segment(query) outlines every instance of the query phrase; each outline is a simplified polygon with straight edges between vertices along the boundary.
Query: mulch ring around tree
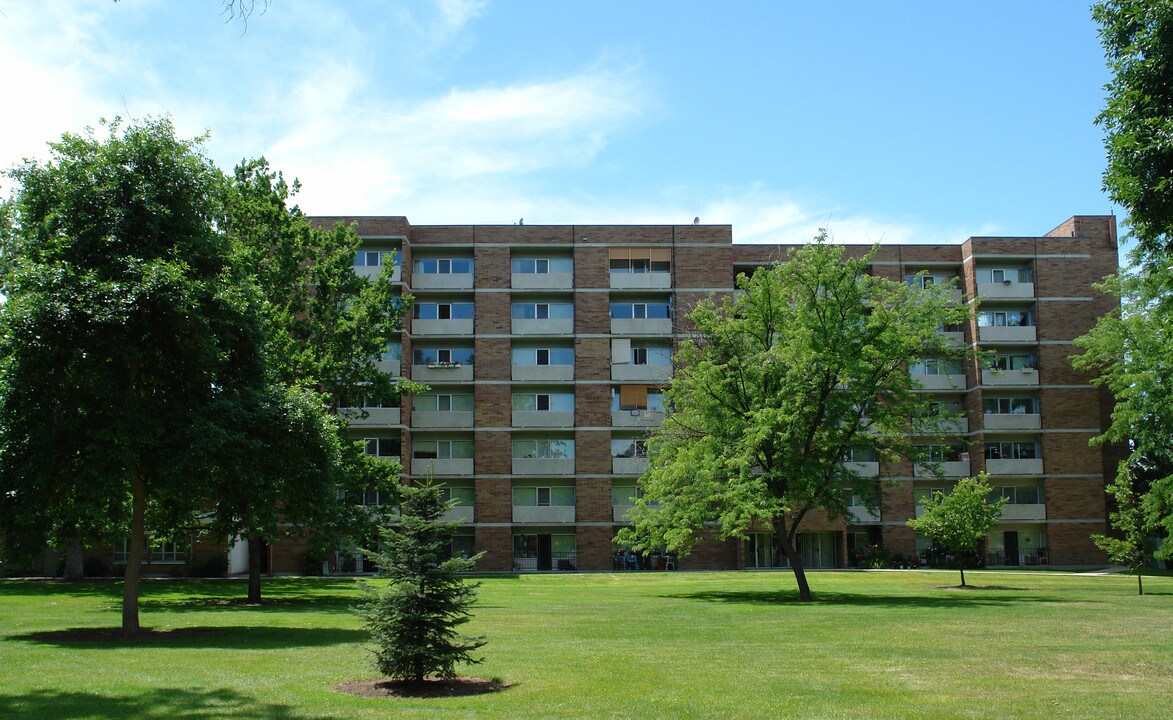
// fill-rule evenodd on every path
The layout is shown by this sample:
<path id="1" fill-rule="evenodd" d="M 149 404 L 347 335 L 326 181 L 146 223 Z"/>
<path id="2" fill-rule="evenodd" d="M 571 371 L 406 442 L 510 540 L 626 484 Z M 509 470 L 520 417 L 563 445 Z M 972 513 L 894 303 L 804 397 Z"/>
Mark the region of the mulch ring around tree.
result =
<path id="1" fill-rule="evenodd" d="M 385 677 L 345 683 L 335 686 L 333 690 L 361 697 L 380 698 L 429 698 L 466 696 L 500 692 L 511 686 L 497 678 L 489 679 L 473 677 L 458 677 L 450 679 L 428 678 L 421 685 L 403 680 L 391 680 Z"/>

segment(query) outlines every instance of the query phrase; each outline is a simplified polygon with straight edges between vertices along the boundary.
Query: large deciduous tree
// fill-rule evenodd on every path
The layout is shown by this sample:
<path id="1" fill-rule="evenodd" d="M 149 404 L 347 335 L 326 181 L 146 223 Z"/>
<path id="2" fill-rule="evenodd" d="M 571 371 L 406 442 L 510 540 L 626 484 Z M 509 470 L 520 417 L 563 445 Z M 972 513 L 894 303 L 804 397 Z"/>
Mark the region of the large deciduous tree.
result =
<path id="1" fill-rule="evenodd" d="M 959 481 L 949 493 L 936 492 L 922 500 L 923 511 L 921 515 L 907 522 L 908 526 L 932 541 L 936 549 L 953 555 L 960 571 L 961 587 L 967 587 L 964 572 L 967 561 L 975 555 L 981 543 L 999 521 L 1007 498 L 999 498 L 991 503 L 989 497 L 992 489 L 988 483 L 988 478 L 984 473 L 976 478 L 965 478 Z"/>
<path id="2" fill-rule="evenodd" d="M 818 509 L 839 517 L 847 512 L 849 490 L 875 510 L 878 492 L 875 478 L 863 478 L 842 461 L 849 448 L 868 448 L 888 459 L 919 456 L 914 437 L 945 439 L 948 426 L 909 372 L 909 364 L 923 357 L 955 358 L 965 353 L 940 332 L 944 325 L 963 322 L 967 316 L 950 287 L 930 285 L 924 288 L 868 274 L 873 252 L 856 259 L 827 241 L 824 233 L 814 243 L 791 252 L 787 260 L 738 278 L 739 294 L 700 302 L 689 317 L 696 331 L 678 350 L 665 420 L 649 441 L 649 467 L 639 481 L 643 492 L 632 511 L 632 527 L 619 534 L 618 543 L 688 552 L 710 524 L 721 538 L 743 538 L 753 531 L 769 530 L 793 570 L 802 600 L 812 599 L 797 541 L 803 519 Z"/>
<path id="3" fill-rule="evenodd" d="M 239 446 L 253 449 L 234 455 L 232 464 L 224 466 L 211 525 L 220 535 L 246 538 L 249 548 L 248 601 L 260 602 L 261 548 L 286 532 L 311 533 L 328 542 L 367 535 L 381 517 L 360 503 L 363 491 L 378 490 L 388 497 L 397 481 L 397 465 L 366 456 L 344 435 L 347 418 L 338 415 L 339 407 L 358 399 L 390 404 L 398 401 L 402 391 L 419 388 L 380 371 L 375 363 L 400 327 L 408 298 L 401 298 L 391 278 L 392 263 L 386 263 L 384 272 L 371 280 L 354 273 L 353 263 L 360 241 L 353 227 L 316 228 L 290 200 L 299 187 L 295 181 L 291 187 L 263 158 L 239 164 L 229 182 L 221 227 L 234 242 L 241 264 L 248 268 L 262 295 L 270 378 L 286 390 L 240 418 L 247 426 Z M 291 420 L 321 443 L 305 445 L 288 426 Z"/>
<path id="4" fill-rule="evenodd" d="M 10 173 L 19 185 L 5 205 L 0 280 L 6 301 L 0 309 L 0 518 L 10 543 L 18 539 L 26 547 L 67 538 L 129 537 L 123 600 L 123 630 L 128 636 L 138 633 L 138 582 L 149 530 L 157 540 L 180 528 L 189 528 L 207 498 L 207 477 L 227 421 L 224 409 L 238 403 L 240 394 L 264 386 L 263 329 L 257 309 L 259 298 L 231 258 L 229 239 L 216 228 L 222 177 L 195 142 L 177 139 L 169 119 L 108 124 L 108 137 L 68 134 L 52 145 L 48 163 L 27 162 Z"/>

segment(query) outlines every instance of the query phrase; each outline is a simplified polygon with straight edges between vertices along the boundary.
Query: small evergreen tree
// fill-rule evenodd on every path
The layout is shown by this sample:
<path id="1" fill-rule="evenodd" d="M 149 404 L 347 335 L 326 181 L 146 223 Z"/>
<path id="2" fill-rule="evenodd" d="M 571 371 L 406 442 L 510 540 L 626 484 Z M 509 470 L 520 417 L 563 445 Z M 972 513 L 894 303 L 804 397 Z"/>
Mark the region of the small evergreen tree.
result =
<path id="1" fill-rule="evenodd" d="M 456 628 L 470 619 L 469 609 L 475 599 L 475 590 L 480 584 L 466 582 L 458 573 L 472 569 L 480 554 L 470 558 L 450 557 L 450 543 L 458 522 L 445 522 L 439 519 L 455 502 L 443 500 L 442 487 L 429 483 L 401 487 L 400 512 L 397 524 L 381 529 L 382 549 L 365 553 L 378 564 L 380 576 L 391 580 L 382 590 L 360 580 L 360 589 L 366 597 L 359 609 L 375 642 L 375 664 L 383 675 L 421 685 L 429 675 L 447 679 L 455 677 L 456 663 L 480 663 L 471 653 L 486 644 L 482 637 L 466 637 L 457 633 Z"/>
<path id="2" fill-rule="evenodd" d="M 948 494 L 937 491 L 923 501 L 924 512 L 920 517 L 907 521 L 908 526 L 933 541 L 934 546 L 946 552 L 954 553 L 957 558 L 961 575 L 961 586 L 966 587 L 964 572 L 965 556 L 976 552 L 982 540 L 999 521 L 1006 498 L 1001 498 L 991 504 L 988 499 L 992 489 L 988 483 L 988 476 L 983 472 L 976 478 L 965 478 L 959 481 L 952 491 Z"/>
<path id="3" fill-rule="evenodd" d="M 1093 542 L 1108 555 L 1112 562 L 1123 566 L 1136 575 L 1138 582 L 1138 595 L 1143 595 L 1142 569 L 1153 561 L 1153 552 L 1147 536 L 1148 525 L 1140 500 L 1141 493 L 1134 486 L 1132 471 L 1126 463 L 1121 463 L 1116 480 L 1106 488 L 1116 501 L 1118 509 L 1110 514 L 1110 524 L 1119 532 L 1119 536 L 1092 535 Z"/>

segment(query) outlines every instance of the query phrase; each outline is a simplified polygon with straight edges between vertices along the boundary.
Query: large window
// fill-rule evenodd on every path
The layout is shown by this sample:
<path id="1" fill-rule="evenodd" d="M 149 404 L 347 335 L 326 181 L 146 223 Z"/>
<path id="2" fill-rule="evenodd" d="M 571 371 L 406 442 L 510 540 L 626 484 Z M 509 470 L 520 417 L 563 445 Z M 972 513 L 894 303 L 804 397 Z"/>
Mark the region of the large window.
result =
<path id="1" fill-rule="evenodd" d="M 975 272 L 977 284 L 999 284 L 1028 283 L 1033 282 L 1033 276 L 1029 266 L 1024 267 L 1007 266 L 1003 267 L 978 267 Z"/>
<path id="2" fill-rule="evenodd" d="M 361 250 L 356 253 L 354 264 L 355 267 L 379 267 L 391 261 L 392 255 L 394 258 L 393 265 L 401 265 L 401 254 L 390 250 L 376 250 Z"/>
<path id="3" fill-rule="evenodd" d="M 632 365 L 671 365 L 671 360 L 672 352 L 670 347 L 660 346 L 631 347 L 630 361 Z"/>
<path id="4" fill-rule="evenodd" d="M 561 506 L 575 506 L 575 487 L 572 485 L 556 486 L 514 486 L 512 490 L 512 502 L 514 506 L 540 507 Z"/>
<path id="5" fill-rule="evenodd" d="M 1016 353 L 1001 351 L 995 353 L 989 360 L 991 369 L 1004 371 L 1007 370 L 1027 370 L 1037 368 L 1037 359 L 1035 353 Z"/>
<path id="6" fill-rule="evenodd" d="M 512 458 L 517 459 L 574 459 L 574 439 L 542 439 L 513 439 L 512 444 Z"/>
<path id="7" fill-rule="evenodd" d="M 524 347 L 512 349 L 512 365 L 557 365 L 572 366 L 574 362 L 574 353 L 573 348 L 538 348 Z"/>
<path id="8" fill-rule="evenodd" d="M 1002 442 L 985 442 L 985 459 L 1036 459 L 1040 457 L 1040 450 L 1038 441 L 1006 441 Z"/>
<path id="9" fill-rule="evenodd" d="M 385 345 L 384 349 L 379 359 L 385 362 L 397 362 L 401 361 L 403 352 L 402 343 L 398 341 L 388 341 Z"/>
<path id="10" fill-rule="evenodd" d="M 613 388 L 611 407 L 612 411 L 633 411 L 637 410 L 658 411 L 664 411 L 664 389 L 643 385 L 621 385 Z"/>
<path id="11" fill-rule="evenodd" d="M 186 555 L 182 546 L 173 542 L 157 542 L 144 549 L 141 561 L 159 564 L 168 564 L 181 563 L 185 561 Z M 113 562 L 123 564 L 127 563 L 129 558 L 129 539 L 125 539 L 120 543 L 114 545 Z"/>
<path id="12" fill-rule="evenodd" d="M 648 452 L 646 441 L 641 439 L 627 438 L 614 438 L 611 442 L 613 458 L 644 458 L 648 457 Z"/>
<path id="13" fill-rule="evenodd" d="M 962 367 L 960 362 L 954 359 L 932 358 L 925 358 L 913 363 L 910 367 L 910 373 L 913 375 L 959 375 L 963 373 Z"/>
<path id="14" fill-rule="evenodd" d="M 418 348 L 413 351 L 413 363 L 417 365 L 426 365 L 433 366 L 437 365 L 450 366 L 473 365 L 474 352 L 472 348 Z"/>
<path id="15" fill-rule="evenodd" d="M 472 412 L 474 405 L 474 399 L 471 393 L 428 393 L 413 396 L 413 410 L 425 412 Z"/>
<path id="16" fill-rule="evenodd" d="M 993 488 L 991 495 L 991 499 L 1006 498 L 1008 504 L 1044 504 L 1043 488 L 1040 486 L 1003 486 Z"/>
<path id="17" fill-rule="evenodd" d="M 667 248 L 636 248 L 614 247 L 609 250 L 609 265 L 611 273 L 668 273 L 671 269 L 671 250 Z"/>
<path id="18" fill-rule="evenodd" d="M 512 396 L 512 410 L 519 412 L 574 412 L 574 393 L 544 392 L 538 392 L 514 392 Z"/>
<path id="19" fill-rule="evenodd" d="M 413 305 L 413 318 L 423 320 L 474 319 L 474 306 L 472 302 L 422 302 Z"/>
<path id="20" fill-rule="evenodd" d="M 855 446 L 847 448 L 844 452 L 842 458 L 843 462 L 862 463 L 870 463 L 879 461 L 876 451 L 872 448 Z"/>
<path id="21" fill-rule="evenodd" d="M 1013 415 L 1038 414 L 1038 400 L 1033 397 L 988 397 L 983 400 L 983 409 L 985 414 L 1009 414 Z"/>
<path id="22" fill-rule="evenodd" d="M 471 459 L 473 455 L 474 442 L 470 440 L 415 440 L 412 447 L 414 459 Z"/>
<path id="23" fill-rule="evenodd" d="M 978 313 L 978 326 L 983 327 L 1027 327 L 1035 325 L 1033 310 L 986 310 Z"/>
<path id="24" fill-rule="evenodd" d="M 921 462 L 941 463 L 946 462 L 957 462 L 962 460 L 963 449 L 959 446 L 953 445 L 926 445 L 917 447 Z"/>
<path id="25" fill-rule="evenodd" d="M 475 506 L 475 488 L 471 486 L 447 486 L 443 488 L 443 500 L 446 502 L 451 500 L 456 502 L 459 506 L 471 507 Z"/>
<path id="26" fill-rule="evenodd" d="M 943 271 L 927 271 L 923 274 L 908 274 L 904 277 L 906 283 L 915 287 L 925 288 L 936 285 L 947 285 L 958 280 L 958 276 L 954 273 Z"/>
<path id="27" fill-rule="evenodd" d="M 572 303 L 552 302 L 526 302 L 512 304 L 512 319 L 533 319 L 540 320 L 551 319 L 558 320 L 573 319 L 573 314 L 574 307 Z"/>
<path id="28" fill-rule="evenodd" d="M 397 438 L 387 438 L 364 438 L 364 450 L 367 455 L 379 457 L 398 457 L 401 453 L 401 441 Z"/>
<path id="29" fill-rule="evenodd" d="M 473 270 L 473 261 L 469 258 L 425 258 L 414 260 L 414 272 L 422 274 L 471 274 Z"/>
<path id="30" fill-rule="evenodd" d="M 573 274 L 573 262 L 571 258 L 557 257 L 548 258 L 544 257 L 513 257 L 512 262 L 512 273 L 519 274 L 549 274 L 553 273 L 564 274 Z"/>
<path id="31" fill-rule="evenodd" d="M 671 303 L 622 302 L 616 302 L 610 304 L 610 319 L 667 319 L 672 317 L 671 310 Z"/>

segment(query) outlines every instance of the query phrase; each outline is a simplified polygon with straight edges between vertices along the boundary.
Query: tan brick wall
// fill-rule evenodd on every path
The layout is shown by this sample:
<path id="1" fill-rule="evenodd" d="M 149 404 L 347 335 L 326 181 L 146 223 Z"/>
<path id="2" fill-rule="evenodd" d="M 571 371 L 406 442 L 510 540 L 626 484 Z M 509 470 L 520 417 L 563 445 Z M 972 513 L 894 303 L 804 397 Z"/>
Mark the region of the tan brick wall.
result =
<path id="1" fill-rule="evenodd" d="M 595 292 L 589 293 L 581 292 L 575 294 L 575 331 L 579 334 L 605 334 L 610 332 L 609 298 L 606 293 Z"/>
<path id="2" fill-rule="evenodd" d="M 476 569 L 482 571 L 508 571 L 512 569 L 512 535 L 511 528 L 507 526 L 477 526 L 475 530 L 475 549 L 479 552 L 483 551 L 485 555 L 478 561 Z M 478 504 L 480 494 L 478 482 Z"/>
<path id="3" fill-rule="evenodd" d="M 575 376 L 577 380 L 611 380 L 611 366 L 610 357 L 611 347 L 609 338 L 588 338 L 578 337 L 574 339 L 575 345 Z"/>
<path id="4" fill-rule="evenodd" d="M 512 448 L 511 433 L 507 431 L 480 431 L 475 434 L 474 459 L 474 473 L 479 474 L 507 474 L 512 472 Z"/>
<path id="5" fill-rule="evenodd" d="M 603 430 L 576 430 L 575 435 L 575 464 L 577 473 L 584 474 L 609 473 L 611 469 L 610 444 L 610 432 Z"/>
<path id="6" fill-rule="evenodd" d="M 597 427 L 605 427 L 611 425 L 610 408 L 612 390 L 610 385 L 586 384 L 581 384 L 576 387 L 575 407 L 576 424 L 580 426 Z"/>
<path id="7" fill-rule="evenodd" d="M 611 523 L 613 519 L 613 513 L 611 501 L 611 494 L 612 480 L 608 477 L 579 477 L 576 481 L 576 521 L 581 523 L 586 522 L 594 523 L 599 522 Z"/>
<path id="8" fill-rule="evenodd" d="M 576 247 L 574 254 L 574 279 L 576 288 L 609 288 L 609 254 L 607 248 L 599 247 Z M 578 312 L 576 307 L 576 317 Z"/>
<path id="9" fill-rule="evenodd" d="M 511 284 L 511 256 L 510 249 L 506 247 L 490 246 L 476 246 L 474 256 L 474 287 L 479 288 L 509 288 Z M 484 297 L 483 293 L 478 298 L 478 304 Z"/>
<path id="10" fill-rule="evenodd" d="M 1071 519 L 1097 519 L 1106 517 L 1106 497 L 1103 490 L 1103 481 L 1099 478 L 1074 478 L 1048 477 L 1043 481 L 1047 516 L 1048 520 Z"/>
<path id="11" fill-rule="evenodd" d="M 613 535 L 612 528 L 607 526 L 583 526 L 576 529 L 576 543 L 577 569 L 585 571 L 604 571 L 612 569 L 612 561 L 614 550 L 611 540 Z"/>
<path id="12" fill-rule="evenodd" d="M 495 380 L 497 381 L 510 380 L 512 371 L 512 346 L 509 338 L 501 337 L 486 337 L 480 336 L 475 339 L 474 378 L 479 381 Z"/>
<path id="13" fill-rule="evenodd" d="M 502 384 L 478 384 L 473 386 L 476 425 L 480 427 L 509 427 L 512 422 L 512 407 L 511 386 Z M 494 442 L 500 437 L 494 433 Z"/>
<path id="14" fill-rule="evenodd" d="M 1049 561 L 1053 565 L 1090 565 L 1107 563 L 1107 556 L 1096 547 L 1089 537 L 1093 534 L 1102 534 L 1106 532 L 1106 525 L 1099 523 L 1073 523 L 1071 524 L 1051 524 L 1046 527 Z"/>
<path id="15" fill-rule="evenodd" d="M 475 522 L 480 523 L 493 523 L 512 522 L 512 481 L 507 477 L 478 477 L 474 479 L 475 493 Z"/>
<path id="16" fill-rule="evenodd" d="M 477 293 L 475 297 L 475 331 L 478 335 L 483 334 L 507 334 L 511 332 L 511 299 L 509 293 Z"/>

